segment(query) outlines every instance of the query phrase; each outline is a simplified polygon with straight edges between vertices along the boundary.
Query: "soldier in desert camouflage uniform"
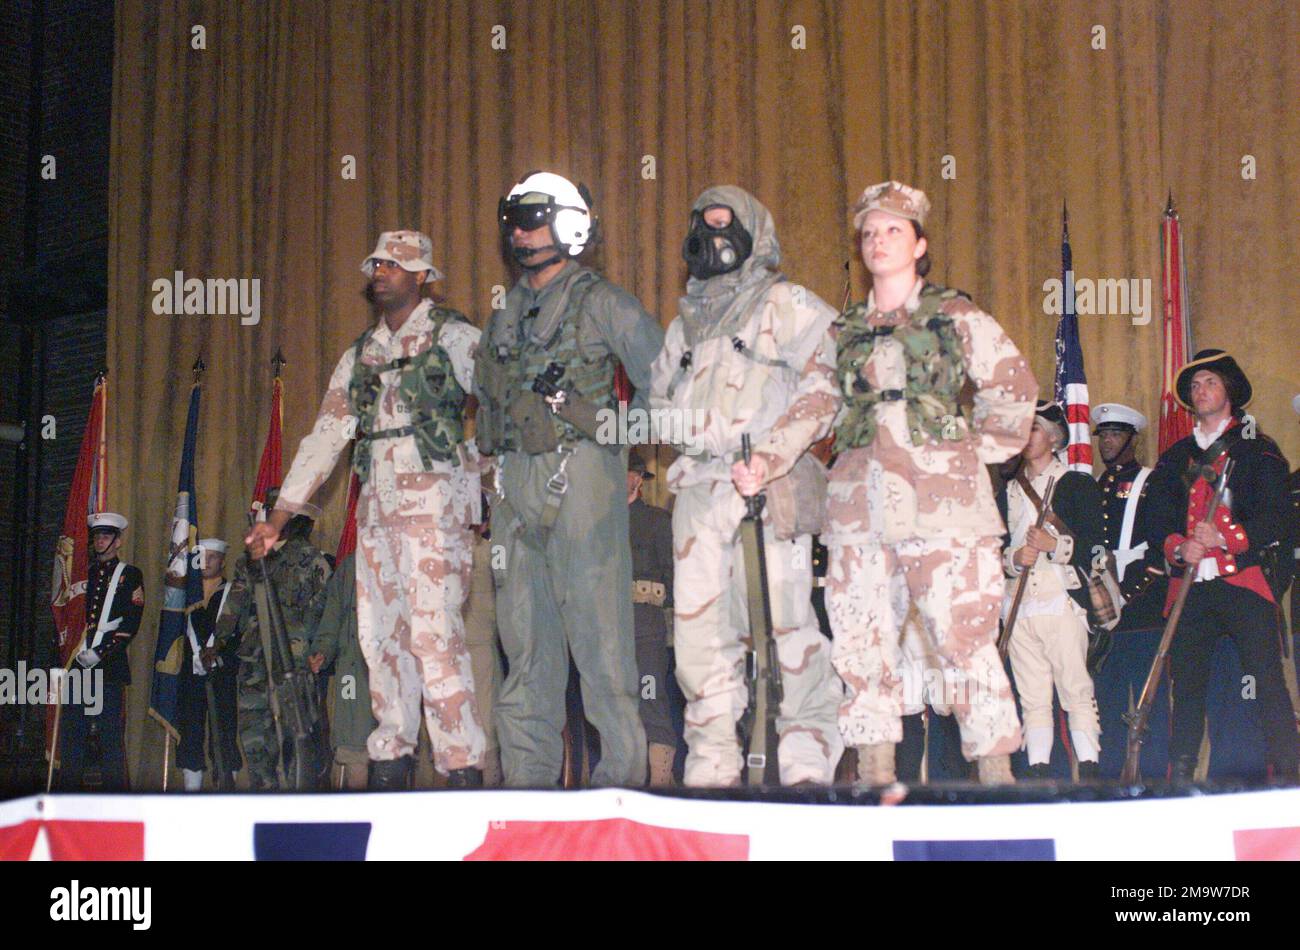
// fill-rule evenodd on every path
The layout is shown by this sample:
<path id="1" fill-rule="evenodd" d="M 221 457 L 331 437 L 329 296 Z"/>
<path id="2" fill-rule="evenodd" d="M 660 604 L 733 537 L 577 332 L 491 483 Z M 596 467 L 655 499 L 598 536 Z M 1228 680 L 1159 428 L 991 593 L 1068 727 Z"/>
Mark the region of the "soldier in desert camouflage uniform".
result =
<path id="1" fill-rule="evenodd" d="M 231 588 L 217 623 L 215 647 L 210 656 L 226 652 L 233 638 L 238 635 L 237 707 L 239 735 L 253 790 L 278 788 L 277 764 L 281 753 L 270 701 L 268 672 L 252 583 L 260 577 L 260 568 L 252 568 L 247 552 L 239 561 Z M 319 618 L 317 594 L 325 588 L 331 572 L 323 553 L 309 541 L 314 519 L 319 511 L 304 505 L 303 512 L 288 522 L 280 533 L 279 544 L 266 554 L 268 575 L 279 599 L 294 661 L 301 668 L 306 669 L 307 641 Z M 267 491 L 267 507 L 275 504 L 276 488 Z M 272 661 L 279 675 L 279 658 L 273 655 Z"/>
<path id="2" fill-rule="evenodd" d="M 431 263 L 431 241 L 418 231 L 385 232 L 362 267 L 382 318 L 344 352 L 332 375 L 312 432 L 303 439 L 269 521 L 256 527 L 248 540 L 256 557 L 293 513 L 299 512 L 327 477 L 354 433 L 358 440 L 351 460 L 362 485 L 357 510 L 356 587 L 359 641 L 369 670 L 372 707 L 379 725 L 368 740 L 372 789 L 405 788 L 411 774 L 423 705 L 436 768 L 452 786 L 481 786 L 484 734 L 473 700 L 473 682 L 461 615 L 471 573 L 471 524 L 480 517 L 479 456 L 462 431 L 463 404 L 472 384 L 474 354 L 480 333 L 462 315 L 421 298 L 421 286 L 442 276 Z"/>
<path id="3" fill-rule="evenodd" d="M 736 726 L 747 705 L 744 655 L 748 627 L 743 560 L 737 529 L 746 511 L 745 498 L 767 488 L 770 503 L 764 509 L 764 539 L 773 624 L 784 690 L 778 721 L 780 782 L 830 784 L 843 747 L 835 722 L 843 691 L 830 663 L 830 644 L 818 629 L 812 607 L 812 540 L 809 531 L 775 524 L 773 494 L 796 484 L 796 466 L 821 466 L 806 450 L 828 432 L 839 403 L 834 374 L 835 349 L 828 331 L 836 313 L 815 295 L 779 274 L 780 250 L 770 212 L 750 194 L 734 186 L 706 189 L 695 203 L 684 253 L 692 275 L 652 374 L 652 405 L 660 419 L 678 419 L 683 454 L 669 470 L 667 486 L 678 495 L 673 514 L 676 663 L 678 680 L 686 697 L 687 786 L 725 786 L 739 783 L 742 757 Z M 740 458 L 742 435 L 750 435 L 754 454 L 748 467 Z"/>
<path id="4" fill-rule="evenodd" d="M 862 258 L 874 281 L 871 294 L 837 320 L 838 376 L 845 403 L 836 427 L 838 456 L 830 478 L 826 542 L 830 550 L 828 597 L 836 666 L 848 689 L 839 724 L 846 743 L 858 748 L 860 781 L 876 785 L 894 780 L 894 747 L 902 737 L 898 633 L 914 602 L 953 689 L 965 757 L 978 760 L 982 782 L 1011 781 L 1009 754 L 1020 746 L 1021 733 L 1010 688 L 995 645 L 1004 584 L 998 547 L 1004 528 L 984 465 L 1004 461 L 1024 447 L 1033 417 L 1037 385 L 1025 360 L 997 323 L 962 294 L 926 283 L 929 262 L 922 227 L 930 204 L 922 192 L 893 181 L 867 188 L 854 210 Z M 958 407 L 958 395 L 968 380 L 975 387 L 973 419 L 969 424 Z"/>

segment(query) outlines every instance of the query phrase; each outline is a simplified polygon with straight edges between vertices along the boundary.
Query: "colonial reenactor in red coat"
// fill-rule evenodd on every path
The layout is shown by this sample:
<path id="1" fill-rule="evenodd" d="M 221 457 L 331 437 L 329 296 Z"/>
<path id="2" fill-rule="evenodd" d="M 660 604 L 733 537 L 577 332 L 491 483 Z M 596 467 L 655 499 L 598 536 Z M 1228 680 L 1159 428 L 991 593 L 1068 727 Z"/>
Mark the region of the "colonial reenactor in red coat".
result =
<path id="1" fill-rule="evenodd" d="M 1254 684 L 1271 778 L 1296 782 L 1300 750 L 1293 707 L 1284 682 L 1278 636 L 1276 597 L 1264 568 L 1272 548 L 1288 539 L 1287 463 L 1276 443 L 1257 429 L 1255 420 L 1242 417 L 1252 395 L 1251 383 L 1233 358 L 1222 349 L 1201 350 L 1177 375 L 1176 396 L 1197 417 L 1193 432 L 1163 453 L 1151 478 L 1151 500 L 1156 510 L 1149 542 L 1160 547 L 1172 567 L 1167 612 L 1181 583 L 1193 582 L 1171 649 L 1174 706 L 1170 755 L 1174 781 L 1192 779 L 1203 734 L 1207 690 L 1214 648 L 1221 635 L 1234 639 L 1244 672 Z M 1208 509 L 1229 458 L 1235 463 L 1214 520 L 1207 520 Z"/>

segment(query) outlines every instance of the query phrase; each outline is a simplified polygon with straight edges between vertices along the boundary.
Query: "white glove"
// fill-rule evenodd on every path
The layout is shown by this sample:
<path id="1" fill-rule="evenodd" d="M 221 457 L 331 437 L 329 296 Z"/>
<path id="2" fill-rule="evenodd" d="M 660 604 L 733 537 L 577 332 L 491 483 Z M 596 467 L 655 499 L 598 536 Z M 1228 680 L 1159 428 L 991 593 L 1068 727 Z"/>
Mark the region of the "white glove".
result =
<path id="1" fill-rule="evenodd" d="M 96 665 L 100 660 L 99 654 L 93 650 L 86 649 L 76 655 L 76 662 L 84 668 L 88 669 Z"/>

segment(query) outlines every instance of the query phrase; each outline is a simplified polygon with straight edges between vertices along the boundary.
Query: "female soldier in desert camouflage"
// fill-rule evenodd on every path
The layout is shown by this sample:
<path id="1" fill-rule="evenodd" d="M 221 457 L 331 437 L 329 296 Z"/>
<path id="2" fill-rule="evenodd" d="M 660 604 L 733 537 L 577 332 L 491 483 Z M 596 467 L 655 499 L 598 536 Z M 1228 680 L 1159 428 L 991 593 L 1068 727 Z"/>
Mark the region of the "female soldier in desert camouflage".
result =
<path id="1" fill-rule="evenodd" d="M 1009 754 L 1021 745 L 1021 733 L 1011 691 L 995 645 L 1003 587 L 999 548 L 1003 527 L 985 465 L 1004 461 L 1024 447 L 1032 421 L 1038 386 L 1024 358 L 999 325 L 961 293 L 926 282 L 929 262 L 923 224 L 930 205 L 922 191 L 891 181 L 868 187 L 855 207 L 854 226 L 873 287 L 866 301 L 850 307 L 837 322 L 837 378 L 844 401 L 836 426 L 837 459 L 830 476 L 826 541 L 831 556 L 826 598 L 834 636 L 833 661 L 847 688 L 838 723 L 846 744 L 858 748 L 860 782 L 877 785 L 894 781 L 894 747 L 902 736 L 903 679 L 900 674 L 899 633 L 913 603 L 941 664 L 951 703 L 960 725 L 964 756 L 977 762 L 982 783 L 1011 782 Z M 974 406 L 969 423 L 958 405 L 959 394 L 968 381 L 974 386 Z"/>

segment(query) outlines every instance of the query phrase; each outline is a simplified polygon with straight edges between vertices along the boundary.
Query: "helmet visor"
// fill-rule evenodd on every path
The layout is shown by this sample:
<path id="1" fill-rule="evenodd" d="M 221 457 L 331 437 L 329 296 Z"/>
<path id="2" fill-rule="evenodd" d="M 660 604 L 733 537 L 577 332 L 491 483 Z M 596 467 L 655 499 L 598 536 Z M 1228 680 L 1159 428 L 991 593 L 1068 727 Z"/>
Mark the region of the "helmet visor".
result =
<path id="1" fill-rule="evenodd" d="M 508 234 L 517 228 L 524 231 L 532 231 L 547 226 L 551 219 L 555 208 L 554 204 L 544 203 L 520 203 L 517 199 L 503 200 L 499 206 L 499 224 L 503 234 Z"/>

